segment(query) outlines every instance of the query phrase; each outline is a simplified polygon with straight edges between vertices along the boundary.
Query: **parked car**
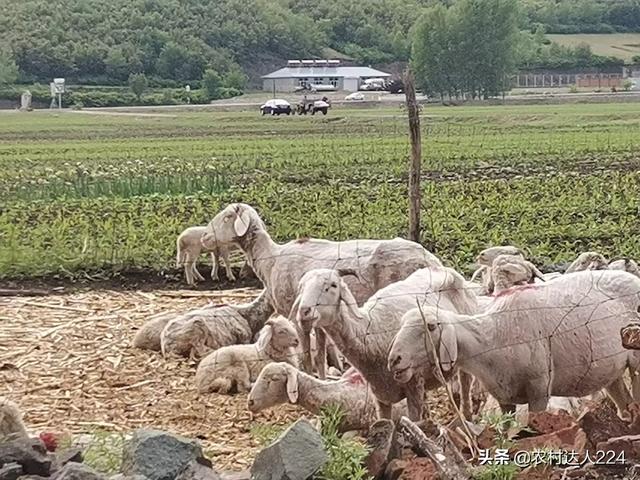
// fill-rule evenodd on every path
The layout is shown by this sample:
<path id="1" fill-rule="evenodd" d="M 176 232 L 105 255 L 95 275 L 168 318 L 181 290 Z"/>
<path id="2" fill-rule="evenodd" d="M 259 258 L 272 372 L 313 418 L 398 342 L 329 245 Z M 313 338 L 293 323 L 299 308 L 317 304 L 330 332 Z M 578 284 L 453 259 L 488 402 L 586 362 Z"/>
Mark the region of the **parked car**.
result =
<path id="1" fill-rule="evenodd" d="M 324 115 L 326 115 L 330 106 L 328 102 L 323 100 L 319 100 L 314 102 L 311 110 L 311 114 L 315 116 L 315 113 L 320 112 Z"/>
<path id="2" fill-rule="evenodd" d="M 353 92 L 345 97 L 345 100 L 350 101 L 363 101 L 365 98 L 364 94 L 363 94 L 359 92 Z"/>
<path id="3" fill-rule="evenodd" d="M 262 115 L 270 114 L 275 115 L 285 114 L 289 115 L 292 113 L 292 109 L 291 105 L 288 101 L 281 99 L 272 99 L 264 103 L 260 108 Z"/>

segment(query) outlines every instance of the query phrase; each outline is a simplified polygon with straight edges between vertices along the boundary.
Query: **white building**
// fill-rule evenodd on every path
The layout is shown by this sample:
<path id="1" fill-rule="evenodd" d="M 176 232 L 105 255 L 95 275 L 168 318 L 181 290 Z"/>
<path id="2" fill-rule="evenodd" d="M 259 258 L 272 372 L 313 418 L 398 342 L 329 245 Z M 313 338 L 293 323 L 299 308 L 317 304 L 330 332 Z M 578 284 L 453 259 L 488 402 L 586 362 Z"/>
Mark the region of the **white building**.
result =
<path id="1" fill-rule="evenodd" d="M 341 66 L 339 60 L 289 60 L 287 66 L 269 74 L 262 76 L 264 91 L 292 92 L 299 86 L 306 84 L 313 84 L 334 85 L 336 89 L 353 92 L 358 90 L 364 80 L 375 78 L 387 79 L 392 75 L 369 67 L 351 66 Z"/>

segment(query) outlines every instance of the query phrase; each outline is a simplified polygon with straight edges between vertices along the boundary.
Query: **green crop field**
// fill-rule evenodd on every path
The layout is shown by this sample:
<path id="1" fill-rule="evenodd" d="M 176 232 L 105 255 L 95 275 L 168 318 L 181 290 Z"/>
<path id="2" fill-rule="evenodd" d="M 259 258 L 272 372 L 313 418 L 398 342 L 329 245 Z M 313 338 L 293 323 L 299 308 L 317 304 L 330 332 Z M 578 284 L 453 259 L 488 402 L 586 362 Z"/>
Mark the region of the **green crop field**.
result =
<path id="1" fill-rule="evenodd" d="M 640 55 L 640 33 L 616 33 L 614 34 L 552 34 L 546 35 L 549 39 L 561 45 L 574 47 L 582 43 L 588 44 L 594 53 L 600 55 L 617 57 L 629 62 L 633 56 Z"/>
<path id="2" fill-rule="evenodd" d="M 374 109 L 335 109 L 325 117 L 261 117 L 254 112 L 168 112 L 159 116 L 111 115 L 71 112 L 0 113 L 0 279 L 45 276 L 107 275 L 140 269 L 164 272 L 174 268 L 175 238 L 187 226 L 205 224 L 227 202 L 242 201 L 258 207 L 276 240 L 283 241 L 305 235 L 333 239 L 406 236 L 408 141 L 406 119 L 397 107 Z M 640 183 L 640 104 L 583 105 L 467 107 L 427 107 L 423 115 L 423 243 L 451 265 L 468 272 L 476 252 L 489 245 L 507 242 L 525 247 L 536 262 L 543 265 L 569 260 L 578 252 L 591 248 L 607 255 L 640 257 L 639 217 Z"/>

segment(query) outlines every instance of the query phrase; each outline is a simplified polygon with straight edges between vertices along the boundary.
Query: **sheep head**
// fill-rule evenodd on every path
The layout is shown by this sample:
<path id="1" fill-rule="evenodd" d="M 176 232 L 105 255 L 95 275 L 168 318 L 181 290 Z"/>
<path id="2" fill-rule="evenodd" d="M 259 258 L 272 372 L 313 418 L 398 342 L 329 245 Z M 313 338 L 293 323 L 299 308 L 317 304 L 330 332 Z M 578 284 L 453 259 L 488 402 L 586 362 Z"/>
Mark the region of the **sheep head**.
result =
<path id="1" fill-rule="evenodd" d="M 198 356 L 203 356 L 207 353 L 206 348 L 206 343 L 210 335 L 210 332 L 203 317 L 197 315 L 187 319 L 181 316 L 168 323 L 163 332 L 161 338 L 161 350 L 164 357 L 171 353 L 187 357 L 193 352 Z M 190 316 L 196 312 L 190 312 Z"/>
<path id="2" fill-rule="evenodd" d="M 247 406 L 250 412 L 256 413 L 264 409 L 287 402 L 296 403 L 298 398 L 298 393 L 297 370 L 289 364 L 281 362 L 267 364 L 260 373 L 247 398 Z"/>
<path id="3" fill-rule="evenodd" d="M 514 246 L 497 246 L 488 248 L 480 252 L 480 254 L 476 257 L 476 261 L 479 265 L 486 266 L 491 266 L 496 257 L 500 255 L 516 255 L 524 257 L 522 250 Z"/>
<path id="4" fill-rule="evenodd" d="M 637 263 L 633 260 L 628 258 L 623 258 L 617 260 L 611 261 L 608 266 L 608 269 L 613 270 L 622 270 L 632 274 L 636 276 L 640 277 L 640 268 Z"/>
<path id="5" fill-rule="evenodd" d="M 300 280 L 298 286 L 298 295 L 294 305 L 296 309 L 296 319 L 305 332 L 309 332 L 312 328 L 328 326 L 338 319 L 341 314 L 351 314 L 359 315 L 355 299 L 341 276 L 355 274 L 352 270 L 314 269 L 305 273 Z"/>
<path id="6" fill-rule="evenodd" d="M 211 249 L 212 245 L 227 245 L 236 243 L 248 233 L 252 228 L 264 228 L 264 224 L 255 209 L 249 205 L 242 203 L 235 203 L 227 206 L 215 216 L 207 226 L 207 233 L 203 235 L 201 242 L 204 247 Z"/>
<path id="7" fill-rule="evenodd" d="M 608 268 L 608 263 L 604 256 L 596 252 L 582 252 L 576 259 L 567 269 L 564 273 L 569 273 L 586 270 L 599 270 Z"/>
<path id="8" fill-rule="evenodd" d="M 432 343 L 436 348 L 438 361 L 443 372 L 446 373 L 452 370 L 457 359 L 457 342 L 456 333 L 452 323 L 454 314 L 436 307 L 425 306 L 410 310 L 402 317 L 402 326 L 396 335 L 390 349 L 388 357 L 388 369 L 394 375 L 394 379 L 400 383 L 407 383 L 417 371 L 434 367 Z M 430 337 L 427 336 L 427 330 Z"/>
<path id="9" fill-rule="evenodd" d="M 299 338 L 295 326 L 285 317 L 279 316 L 268 320 L 260 333 L 257 343 L 260 350 L 264 350 L 271 349 L 277 352 L 282 352 L 289 348 L 294 348 L 299 346 Z"/>

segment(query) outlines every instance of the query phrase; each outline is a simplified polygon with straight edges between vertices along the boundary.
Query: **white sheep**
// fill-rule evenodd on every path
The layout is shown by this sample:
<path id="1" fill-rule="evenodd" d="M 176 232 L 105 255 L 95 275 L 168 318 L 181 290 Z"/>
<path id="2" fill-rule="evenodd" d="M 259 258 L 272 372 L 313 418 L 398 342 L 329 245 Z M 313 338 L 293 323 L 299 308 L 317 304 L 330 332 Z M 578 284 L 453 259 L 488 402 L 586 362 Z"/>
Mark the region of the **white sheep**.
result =
<path id="1" fill-rule="evenodd" d="M 599 270 L 606 269 L 608 265 L 606 258 L 601 253 L 589 251 L 591 252 L 582 252 L 569 266 L 565 271 L 564 274 L 587 270 Z"/>
<path id="2" fill-rule="evenodd" d="M 252 344 L 225 346 L 213 352 L 204 358 L 199 364 L 196 371 L 195 382 L 200 393 L 217 392 L 228 395 L 234 389 L 241 393 L 248 392 L 264 366 L 273 361 L 283 361 L 298 366 L 300 353 L 296 349 L 300 344 L 295 326 L 284 317 L 278 316 L 267 321 L 257 342 Z"/>
<path id="3" fill-rule="evenodd" d="M 28 438 L 29 436 L 25 427 L 20 410 L 17 404 L 4 397 L 0 397 L 0 441 L 8 441 L 17 439 Z"/>
<path id="4" fill-rule="evenodd" d="M 273 312 L 267 303 L 258 297 L 251 302 L 244 304 L 218 304 L 187 312 L 172 319 L 161 332 L 161 350 L 165 356 L 171 353 L 187 357 L 192 356 L 200 357 L 223 346 L 248 343 L 257 338 L 266 321 Z"/>
<path id="5" fill-rule="evenodd" d="M 321 380 L 307 374 L 289 364 L 280 362 L 266 365 L 260 373 L 248 396 L 247 406 L 250 411 L 254 413 L 281 404 L 288 403 L 299 405 L 312 414 L 319 414 L 322 407 L 332 404 L 340 407 L 344 415 L 338 428 L 340 432 L 357 430 L 366 432 L 371 424 L 375 422 L 377 413 L 374 395 L 366 385 L 352 383 L 348 378 L 335 381 Z M 393 406 L 392 418 L 397 421 L 400 417 L 407 414 L 406 399 Z"/>
<path id="6" fill-rule="evenodd" d="M 609 263 L 607 268 L 611 270 L 622 270 L 630 273 L 640 278 L 640 268 L 637 263 L 633 260 L 628 258 L 621 258 L 623 259 L 614 260 Z"/>
<path id="7" fill-rule="evenodd" d="M 388 367 L 398 382 L 411 385 L 412 379 L 434 369 L 432 341 L 441 367 L 446 373 L 456 366 L 479 380 L 490 394 L 497 399 L 504 412 L 514 411 L 516 404 L 528 404 L 530 411 L 546 410 L 550 396 L 581 397 L 595 393 L 604 388 L 615 403 L 622 418 L 630 418 L 626 410 L 632 399 L 622 378 L 626 368 L 638 369 L 640 354 L 623 349 L 619 335 L 620 329 L 631 321 L 637 321 L 640 304 L 640 279 L 626 272 L 605 270 L 592 270 L 572 273 L 545 284 L 535 286 L 515 287 L 497 298 L 485 313 L 469 316 L 430 307 L 408 311 L 389 351 Z"/>
<path id="8" fill-rule="evenodd" d="M 530 262 L 526 260 L 520 255 L 511 255 L 501 254 L 496 256 L 489 270 L 493 287 L 493 294 L 497 294 L 516 285 L 520 285 L 531 284 L 537 278 L 544 282 L 546 281 L 544 275 Z"/>
<path id="9" fill-rule="evenodd" d="M 175 313 L 162 313 L 164 314 L 155 315 L 142 326 L 135 335 L 132 343 L 135 348 L 159 351 L 161 350 L 161 334 L 168 323 L 179 315 Z"/>
<path id="10" fill-rule="evenodd" d="M 199 257 L 202 252 L 210 253 L 212 261 L 212 265 L 211 278 L 215 281 L 219 281 L 218 272 L 220 259 L 224 260 L 224 264 L 227 277 L 230 281 L 235 281 L 236 278 L 230 267 L 229 255 L 233 249 L 233 245 L 216 245 L 209 249 L 202 240 L 203 235 L 207 232 L 207 226 L 194 226 L 186 229 L 177 237 L 176 244 L 177 249 L 176 264 L 177 268 L 184 267 L 184 271 L 186 280 L 189 285 L 195 285 L 196 280 L 204 281 L 204 279 L 197 269 L 196 264 Z"/>
<path id="11" fill-rule="evenodd" d="M 370 385 L 376 397 L 380 418 L 390 418 L 392 405 L 407 397 L 409 418 L 420 421 L 424 412 L 425 391 L 439 386 L 438 380 L 432 375 L 424 375 L 406 384 L 396 382 L 390 372 L 385 369 L 387 354 L 396 333 L 400 327 L 403 314 L 417 305 L 433 305 L 463 313 L 476 313 L 478 306 L 475 294 L 465 288 L 465 279 L 452 268 L 419 269 L 405 279 L 390 285 L 378 291 L 359 309 L 350 290 L 338 271 L 329 269 L 315 269 L 307 272 L 300 281 L 298 298 L 295 303 L 298 320 L 305 330 L 319 326 L 333 339 L 349 363 L 358 370 Z M 466 416 L 471 416 L 471 404 L 463 403 L 462 408 Z M 460 380 L 464 388 L 469 388 L 471 381 L 470 376 Z"/>
<path id="12" fill-rule="evenodd" d="M 216 215 L 208 225 L 208 234 L 203 237 L 203 242 L 208 245 L 219 245 L 238 244 L 247 258 L 248 262 L 264 286 L 267 297 L 277 313 L 286 316 L 291 312 L 299 280 L 304 273 L 314 268 L 352 269 L 357 275 L 346 280 L 356 300 L 361 303 L 382 287 L 406 277 L 417 269 L 432 266 L 442 266 L 440 260 L 417 243 L 398 238 L 390 240 L 351 240 L 338 242 L 318 239 L 301 239 L 278 245 L 272 240 L 256 210 L 247 204 L 237 203 L 229 205 Z M 304 370 L 310 373 L 312 366 L 309 350 L 310 339 L 307 333 L 301 336 L 304 353 Z M 326 335 L 321 330 L 317 334 L 319 359 L 317 365 L 325 365 Z M 325 371 L 319 371 L 319 377 L 325 378 Z"/>
<path id="13" fill-rule="evenodd" d="M 476 258 L 476 263 L 480 266 L 472 275 L 470 282 L 474 282 L 479 275 L 481 278 L 481 283 L 484 289 L 484 294 L 491 294 L 493 291 L 493 284 L 490 269 L 496 257 L 500 255 L 507 255 L 520 256 L 524 259 L 524 253 L 517 247 L 509 245 L 502 246 L 497 246 L 488 248 L 481 251 Z"/>

